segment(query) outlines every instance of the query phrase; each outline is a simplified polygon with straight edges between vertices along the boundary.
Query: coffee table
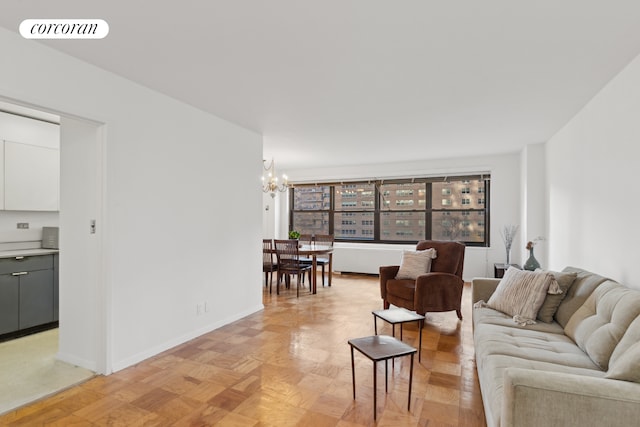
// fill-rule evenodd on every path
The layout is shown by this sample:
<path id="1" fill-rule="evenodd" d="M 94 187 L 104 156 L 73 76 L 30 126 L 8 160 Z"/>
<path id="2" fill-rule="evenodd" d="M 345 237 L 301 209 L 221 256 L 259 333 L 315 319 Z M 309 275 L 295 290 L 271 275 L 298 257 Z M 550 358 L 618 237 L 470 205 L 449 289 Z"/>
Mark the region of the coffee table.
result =
<path id="1" fill-rule="evenodd" d="M 402 340 L 402 326 L 404 323 L 417 321 L 419 325 L 419 340 L 418 355 L 419 363 L 421 360 L 422 334 L 423 323 L 426 317 L 402 308 L 393 308 L 391 309 L 372 311 L 374 318 L 374 331 L 377 336 L 377 317 L 392 325 L 392 334 L 395 338 L 395 325 L 400 323 L 400 340 Z"/>
<path id="2" fill-rule="evenodd" d="M 412 385 L 413 363 L 414 356 L 417 350 L 414 348 L 393 337 L 382 335 L 376 335 L 365 337 L 352 339 L 348 341 L 351 348 L 352 381 L 353 391 L 353 398 L 355 401 L 355 379 L 354 348 L 373 361 L 373 418 L 376 419 L 377 391 L 377 362 L 385 360 L 385 392 L 388 392 L 388 359 L 409 355 L 411 355 L 407 411 L 410 410 L 411 393 Z"/>

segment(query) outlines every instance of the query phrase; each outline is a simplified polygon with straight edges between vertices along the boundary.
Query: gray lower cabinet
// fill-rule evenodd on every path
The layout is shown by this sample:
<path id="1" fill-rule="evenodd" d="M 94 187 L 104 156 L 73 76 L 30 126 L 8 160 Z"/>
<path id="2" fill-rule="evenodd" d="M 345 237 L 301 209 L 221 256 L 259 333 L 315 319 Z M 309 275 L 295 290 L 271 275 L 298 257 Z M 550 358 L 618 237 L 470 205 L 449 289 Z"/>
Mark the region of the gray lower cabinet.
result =
<path id="1" fill-rule="evenodd" d="M 54 254 L 53 257 L 54 264 L 53 268 L 54 280 L 54 321 L 59 321 L 59 254 Z"/>
<path id="2" fill-rule="evenodd" d="M 11 275 L 0 275 L 0 334 L 3 334 L 19 330 L 19 278 Z"/>
<path id="3" fill-rule="evenodd" d="M 53 322 L 56 318 L 57 310 L 55 297 L 54 264 L 54 254 L 24 257 L 4 258 L 0 259 L 0 334 L 10 333 Z"/>
<path id="4" fill-rule="evenodd" d="M 19 316 L 19 329 L 24 329 L 52 322 L 54 321 L 53 308 L 54 303 L 53 280 L 53 269 L 48 270 L 42 270 L 27 272 L 29 273 L 20 277 L 20 293 Z"/>

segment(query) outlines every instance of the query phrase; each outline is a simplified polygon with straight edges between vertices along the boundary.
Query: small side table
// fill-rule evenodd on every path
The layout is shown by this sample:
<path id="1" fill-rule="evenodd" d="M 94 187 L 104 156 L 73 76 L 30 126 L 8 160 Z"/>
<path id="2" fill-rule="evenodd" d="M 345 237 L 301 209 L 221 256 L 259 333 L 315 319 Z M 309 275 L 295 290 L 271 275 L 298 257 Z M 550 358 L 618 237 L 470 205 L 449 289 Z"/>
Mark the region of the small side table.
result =
<path id="1" fill-rule="evenodd" d="M 414 348 L 393 337 L 381 335 L 364 337 L 352 339 L 348 341 L 351 348 L 351 357 L 353 398 L 355 401 L 355 376 L 354 353 L 354 348 L 371 360 L 373 361 L 373 418 L 376 419 L 377 391 L 377 362 L 385 360 L 385 392 L 388 392 L 388 359 L 409 355 L 411 355 L 407 411 L 410 410 L 411 393 L 412 385 L 413 363 L 414 356 L 417 350 Z"/>
<path id="2" fill-rule="evenodd" d="M 423 323 L 426 317 L 402 308 L 393 308 L 391 309 L 373 311 L 372 313 L 374 317 L 374 332 L 377 336 L 377 317 L 392 325 L 392 334 L 395 338 L 395 325 L 400 323 L 400 340 L 402 340 L 403 331 L 402 327 L 403 323 L 417 321 L 419 325 L 419 346 L 418 355 L 419 363 L 421 360 L 422 334 Z"/>
<path id="3" fill-rule="evenodd" d="M 494 277 L 497 278 L 502 278 L 509 267 L 512 266 L 518 269 L 522 269 L 521 265 L 515 264 L 494 263 Z"/>

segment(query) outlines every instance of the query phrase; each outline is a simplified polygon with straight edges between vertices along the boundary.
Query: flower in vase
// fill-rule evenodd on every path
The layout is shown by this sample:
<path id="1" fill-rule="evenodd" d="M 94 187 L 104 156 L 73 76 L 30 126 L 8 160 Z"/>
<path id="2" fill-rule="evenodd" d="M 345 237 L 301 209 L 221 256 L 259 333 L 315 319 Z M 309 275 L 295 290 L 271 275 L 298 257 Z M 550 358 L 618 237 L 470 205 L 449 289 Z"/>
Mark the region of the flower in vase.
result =
<path id="1" fill-rule="evenodd" d="M 527 250 L 532 250 L 535 245 L 540 241 L 545 240 L 544 237 L 540 236 L 538 236 L 532 241 L 528 241 L 526 247 Z"/>

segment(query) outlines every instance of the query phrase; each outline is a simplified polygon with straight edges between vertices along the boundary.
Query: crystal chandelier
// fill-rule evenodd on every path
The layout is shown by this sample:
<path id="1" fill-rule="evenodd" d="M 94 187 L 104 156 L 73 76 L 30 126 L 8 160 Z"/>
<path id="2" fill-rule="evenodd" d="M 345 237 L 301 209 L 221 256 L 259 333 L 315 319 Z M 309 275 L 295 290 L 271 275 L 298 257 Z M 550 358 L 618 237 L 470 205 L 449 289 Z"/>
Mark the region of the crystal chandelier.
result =
<path id="1" fill-rule="evenodd" d="M 283 182 L 284 183 L 278 184 L 278 178 L 276 175 L 273 157 L 267 167 L 266 160 L 263 160 L 263 168 L 264 170 L 262 178 L 263 183 L 262 188 L 264 193 L 270 193 L 271 197 L 275 198 L 277 192 L 285 192 L 288 186 L 286 174 L 282 176 Z"/>

